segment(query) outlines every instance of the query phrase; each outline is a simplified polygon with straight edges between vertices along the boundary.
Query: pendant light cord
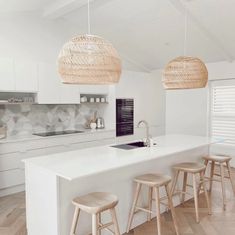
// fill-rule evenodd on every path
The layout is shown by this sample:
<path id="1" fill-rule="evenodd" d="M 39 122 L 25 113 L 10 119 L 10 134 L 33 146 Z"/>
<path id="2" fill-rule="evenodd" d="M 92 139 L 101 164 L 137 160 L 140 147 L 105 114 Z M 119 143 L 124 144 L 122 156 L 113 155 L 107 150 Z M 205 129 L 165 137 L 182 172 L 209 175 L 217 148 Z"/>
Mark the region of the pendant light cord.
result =
<path id="1" fill-rule="evenodd" d="M 91 33 L 90 19 L 90 0 L 88 0 L 88 7 L 87 8 L 88 12 L 87 17 L 88 17 L 87 21 L 88 25 L 88 35 L 92 34 Z"/>
<path id="2" fill-rule="evenodd" d="M 185 13 L 185 17 L 184 22 L 185 20 L 184 25 L 184 56 L 186 56 L 187 52 L 187 36 L 188 22 L 188 13 L 186 7 L 184 6 Z"/>

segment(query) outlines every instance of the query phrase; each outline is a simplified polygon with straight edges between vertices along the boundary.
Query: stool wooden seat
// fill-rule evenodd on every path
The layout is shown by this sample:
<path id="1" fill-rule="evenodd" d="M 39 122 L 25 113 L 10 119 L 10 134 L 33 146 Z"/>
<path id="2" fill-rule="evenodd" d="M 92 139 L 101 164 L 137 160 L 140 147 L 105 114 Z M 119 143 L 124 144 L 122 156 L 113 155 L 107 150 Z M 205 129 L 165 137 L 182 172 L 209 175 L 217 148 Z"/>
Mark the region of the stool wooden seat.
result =
<path id="1" fill-rule="evenodd" d="M 175 171 L 175 175 L 172 186 L 171 194 L 172 196 L 176 193 L 181 193 L 181 203 L 184 203 L 186 194 L 190 195 L 194 197 L 195 210 L 196 216 L 196 222 L 199 223 L 199 219 L 198 198 L 199 190 L 203 185 L 203 190 L 204 190 L 207 203 L 208 207 L 208 214 L 211 214 L 211 209 L 210 202 L 207 191 L 204 178 L 205 171 L 206 167 L 203 164 L 195 162 L 183 162 L 185 163 L 180 163 L 173 166 L 173 170 Z M 182 190 L 177 190 L 177 192 L 176 192 L 175 188 L 178 181 L 179 176 L 180 172 L 184 173 L 183 183 Z M 187 182 L 188 178 L 188 174 L 192 174 L 193 178 L 193 185 L 189 185 Z M 193 187 L 193 195 L 187 192 L 187 187 Z M 196 177 L 198 173 L 200 176 L 199 188 L 197 185 L 197 181 Z"/>
<path id="2" fill-rule="evenodd" d="M 203 158 L 204 160 L 213 161 L 220 163 L 222 163 L 229 162 L 232 158 L 228 156 L 222 155 L 210 155 L 208 156 L 204 156 Z"/>
<path id="3" fill-rule="evenodd" d="M 167 175 L 155 174 L 144 174 L 146 175 L 142 175 L 135 178 L 134 181 L 137 183 L 139 183 L 151 186 L 153 187 L 154 186 L 160 186 L 168 184 L 170 181 L 171 183 L 171 177 Z"/>
<path id="4" fill-rule="evenodd" d="M 171 177 L 167 176 L 168 175 L 156 174 L 144 174 L 146 175 L 137 176 L 134 180 L 135 183 L 137 183 L 136 189 L 133 202 L 132 209 L 131 207 L 127 228 L 127 234 L 130 231 L 134 216 L 134 214 L 141 211 L 147 213 L 147 220 L 150 221 L 151 219 L 151 214 L 153 214 L 152 207 L 152 201 L 155 200 L 156 205 L 157 223 L 158 235 L 161 235 L 161 230 L 160 209 L 160 204 L 162 204 L 166 206 L 171 210 L 173 221 L 175 229 L 177 235 L 179 234 L 178 228 L 176 220 L 176 217 L 171 197 L 169 188 L 169 184 L 171 181 Z M 137 206 L 137 203 L 139 198 L 140 192 L 142 185 L 148 186 L 149 187 L 148 198 L 148 207 L 146 208 L 141 207 Z M 165 197 L 160 198 L 160 189 L 161 185 L 165 187 L 166 195 Z M 168 200 L 168 203 L 164 203 L 163 200 Z M 155 194 L 155 199 L 153 199 L 153 191 Z"/>
<path id="5" fill-rule="evenodd" d="M 173 166 L 174 169 L 177 170 L 190 173 L 198 173 L 206 169 L 205 165 L 201 164 L 202 163 L 192 162 L 187 162 L 183 163 L 180 163 Z"/>
<path id="6" fill-rule="evenodd" d="M 209 179 L 210 184 L 209 188 L 209 192 L 213 191 L 212 190 L 212 185 L 213 181 L 221 182 L 222 195 L 223 201 L 223 209 L 226 210 L 226 193 L 224 181 L 225 179 L 229 179 L 233 190 L 234 196 L 235 194 L 235 186 L 231 176 L 231 172 L 230 161 L 232 158 L 228 156 L 220 155 L 208 155 L 210 156 L 205 156 L 203 157 L 205 166 L 208 167 L 209 162 L 211 165 L 210 172 L 210 176 L 205 178 Z M 219 175 L 218 173 L 215 173 L 215 166 L 218 165 L 220 169 Z M 227 171 L 227 175 L 225 175 L 226 172 L 224 171 L 225 169 L 225 167 Z M 215 180 L 214 176 L 220 177 L 218 178 L 220 179 L 216 178 Z"/>
<path id="7" fill-rule="evenodd" d="M 76 233 L 76 229 L 78 221 L 80 210 L 84 211 L 90 214 L 92 214 L 92 235 L 100 235 L 101 230 L 103 229 L 107 229 L 116 235 L 120 235 L 120 233 L 117 219 L 115 210 L 115 206 L 118 204 L 118 200 L 117 196 L 114 195 L 106 192 L 95 192 L 79 197 L 75 198 L 72 202 L 75 206 L 74 218 L 73 219 L 70 235 L 75 235 Z M 112 222 L 106 224 L 102 224 L 101 219 L 101 212 L 106 211 L 106 210 L 110 210 L 111 215 L 112 219 Z M 111 226 L 114 225 L 114 230 L 116 231 L 112 231 L 109 227 Z"/>

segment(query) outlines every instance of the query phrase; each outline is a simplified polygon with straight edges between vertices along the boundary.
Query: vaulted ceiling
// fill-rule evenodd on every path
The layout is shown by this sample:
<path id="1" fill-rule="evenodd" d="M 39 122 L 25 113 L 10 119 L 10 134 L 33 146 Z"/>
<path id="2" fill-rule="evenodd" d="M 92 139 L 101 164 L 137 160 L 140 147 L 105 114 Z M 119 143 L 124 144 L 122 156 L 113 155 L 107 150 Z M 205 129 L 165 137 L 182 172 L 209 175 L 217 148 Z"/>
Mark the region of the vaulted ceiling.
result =
<path id="1" fill-rule="evenodd" d="M 143 71 L 151 71 L 155 69 L 162 68 L 170 59 L 183 54 L 184 43 L 184 6 L 186 6 L 188 13 L 187 48 L 187 54 L 199 57 L 206 62 L 213 62 L 225 60 L 232 61 L 235 57 L 235 32 L 233 29 L 235 25 L 235 0 L 229 0 L 223 1 L 219 0 L 90 0 L 91 4 L 91 26 L 92 34 L 96 34 L 102 36 L 112 42 L 119 52 L 125 63 L 128 68 Z M 75 34 L 87 33 L 87 0 L 0 0 L 0 12 L 8 13 L 33 11 L 37 11 L 42 18 L 46 18 L 54 21 L 61 19 L 77 26 Z"/>

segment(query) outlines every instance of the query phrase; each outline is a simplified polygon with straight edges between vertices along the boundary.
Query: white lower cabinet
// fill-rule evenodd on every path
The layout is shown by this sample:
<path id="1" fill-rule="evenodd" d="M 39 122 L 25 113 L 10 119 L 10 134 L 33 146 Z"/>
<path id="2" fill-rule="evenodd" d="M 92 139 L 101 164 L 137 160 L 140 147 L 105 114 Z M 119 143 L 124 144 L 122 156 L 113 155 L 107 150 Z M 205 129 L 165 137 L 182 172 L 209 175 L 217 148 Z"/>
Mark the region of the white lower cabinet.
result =
<path id="1" fill-rule="evenodd" d="M 8 188 L 10 187 L 17 186 L 23 184 L 24 184 L 24 170 L 20 169 L 14 169 L 12 170 L 4 171 L 0 172 L 0 189 Z"/>
<path id="2" fill-rule="evenodd" d="M 25 157 L 26 153 L 16 152 L 14 153 L 9 153 L 1 155 L 0 156 L 0 172 L 6 171 L 14 169 L 23 169 L 23 163 L 22 161 Z"/>
<path id="3" fill-rule="evenodd" d="M 21 161 L 24 159 L 34 157 L 38 157 L 51 154 L 64 152 L 71 151 L 78 149 L 86 148 L 104 145 L 112 145 L 115 141 L 115 131 L 110 130 L 110 131 L 99 132 L 95 133 L 88 133 L 80 135 L 70 135 L 66 137 L 64 136 L 56 138 L 45 138 L 34 140 L 30 140 L 22 142 L 0 144 L 0 194 L 1 196 L 5 195 L 19 191 L 19 186 L 24 184 L 24 163 Z"/>

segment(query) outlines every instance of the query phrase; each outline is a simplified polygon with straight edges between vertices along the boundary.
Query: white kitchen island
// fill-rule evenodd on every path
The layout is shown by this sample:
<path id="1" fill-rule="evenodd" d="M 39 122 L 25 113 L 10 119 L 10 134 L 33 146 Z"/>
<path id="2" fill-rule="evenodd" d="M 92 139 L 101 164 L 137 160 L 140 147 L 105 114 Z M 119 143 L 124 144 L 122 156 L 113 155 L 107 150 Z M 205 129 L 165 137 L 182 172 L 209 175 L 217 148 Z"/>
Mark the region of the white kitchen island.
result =
<path id="1" fill-rule="evenodd" d="M 209 150 L 209 145 L 218 141 L 205 137 L 181 135 L 167 135 L 154 138 L 157 145 L 149 148 L 145 147 L 128 150 L 119 149 L 108 146 L 97 147 L 49 155 L 41 157 L 24 160 L 26 172 L 26 206 L 28 235 L 67 235 L 69 234 L 74 208 L 70 201 L 75 197 L 91 192 L 100 191 L 105 191 L 115 193 L 119 198 L 119 203 L 117 209 L 118 218 L 121 232 L 125 232 L 129 212 L 132 202 L 132 195 L 134 187 L 132 181 L 135 176 L 146 173 L 162 173 L 172 175 L 171 166 L 176 163 L 184 161 L 200 161 L 202 156 L 208 154 Z M 90 234 L 91 229 L 91 219 L 89 215 L 81 213 L 78 225 L 78 230 L 80 235 Z M 146 215 L 142 213 L 136 216 L 134 220 L 134 226 L 143 223 L 146 219 Z M 143 200 L 139 203 L 145 203 L 145 198 L 143 193 Z"/>

